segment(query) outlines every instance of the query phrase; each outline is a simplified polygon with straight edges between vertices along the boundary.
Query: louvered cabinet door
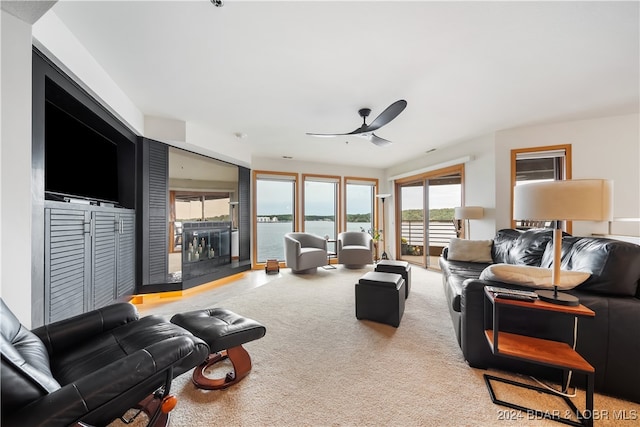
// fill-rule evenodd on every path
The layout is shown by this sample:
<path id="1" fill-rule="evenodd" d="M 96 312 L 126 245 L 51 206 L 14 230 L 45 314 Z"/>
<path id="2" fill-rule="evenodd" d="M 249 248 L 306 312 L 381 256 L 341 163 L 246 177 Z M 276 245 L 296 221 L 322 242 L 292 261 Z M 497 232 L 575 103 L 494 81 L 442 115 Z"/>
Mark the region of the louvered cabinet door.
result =
<path id="1" fill-rule="evenodd" d="M 115 212 L 109 212 L 95 211 L 93 213 L 92 250 L 93 269 L 91 289 L 92 287 L 92 304 L 91 309 L 99 308 L 111 304 L 115 300 L 116 270 L 116 234 L 118 229 L 117 216 Z"/>
<path id="2" fill-rule="evenodd" d="M 135 291 L 135 212 L 119 213 L 117 240 L 117 252 L 118 256 L 117 263 L 116 299 L 128 295 L 133 295 Z"/>
<path id="3" fill-rule="evenodd" d="M 141 137 L 139 144 L 141 164 L 141 180 L 142 188 L 138 213 L 140 230 L 144 238 L 140 239 L 140 274 L 141 286 L 153 284 L 166 284 L 168 279 L 168 241 L 169 229 L 168 225 L 169 211 L 169 181 L 168 177 L 169 163 L 169 153 L 167 144 Z"/>
<path id="4" fill-rule="evenodd" d="M 46 208 L 45 213 L 45 315 L 45 323 L 49 323 L 86 312 L 90 305 L 91 251 L 90 228 L 91 230 L 90 212 L 80 209 L 62 209 Z"/>

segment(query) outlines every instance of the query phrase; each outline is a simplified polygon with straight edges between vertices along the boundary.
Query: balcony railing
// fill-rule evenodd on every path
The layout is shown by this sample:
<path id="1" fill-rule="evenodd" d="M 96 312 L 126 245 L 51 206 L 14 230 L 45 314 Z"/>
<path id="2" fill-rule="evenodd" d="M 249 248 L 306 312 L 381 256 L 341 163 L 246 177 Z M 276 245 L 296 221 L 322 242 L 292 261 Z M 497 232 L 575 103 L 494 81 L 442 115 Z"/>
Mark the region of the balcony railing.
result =
<path id="1" fill-rule="evenodd" d="M 422 255 L 424 252 L 424 223 L 421 219 L 414 221 L 402 221 L 401 226 L 401 233 L 403 254 L 409 254 Z M 453 221 L 433 221 L 429 221 L 428 238 L 428 245 L 433 253 L 440 253 L 443 247 L 447 246 L 451 238 L 456 237 L 456 230 Z"/>

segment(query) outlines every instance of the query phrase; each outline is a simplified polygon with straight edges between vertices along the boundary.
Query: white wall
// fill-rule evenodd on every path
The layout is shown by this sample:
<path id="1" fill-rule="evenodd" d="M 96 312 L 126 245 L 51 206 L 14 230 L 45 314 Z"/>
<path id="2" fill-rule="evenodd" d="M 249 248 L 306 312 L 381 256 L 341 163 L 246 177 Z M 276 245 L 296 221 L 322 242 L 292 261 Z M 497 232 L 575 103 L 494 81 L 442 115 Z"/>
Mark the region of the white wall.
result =
<path id="1" fill-rule="evenodd" d="M 510 181 L 511 149 L 565 144 L 572 144 L 573 179 L 602 178 L 614 180 L 614 217 L 640 217 L 640 116 L 636 114 L 625 115 L 566 122 L 504 130 L 482 137 L 448 146 L 427 155 L 392 167 L 385 171 L 386 178 L 405 174 L 440 165 L 448 166 L 454 160 L 470 156 L 472 160 L 465 162 L 465 205 L 483 206 L 485 210 L 485 217 L 481 220 L 474 220 L 471 226 L 471 238 L 476 239 L 491 239 L 497 230 L 510 227 Z M 593 233 L 608 233 L 608 223 L 573 222 L 573 235 L 589 235 Z M 640 222 L 612 222 L 610 233 L 631 236 L 640 236 Z M 390 227 L 394 227 L 393 209 L 387 211 Z M 389 248 L 395 244 L 389 239 Z"/>
<path id="2" fill-rule="evenodd" d="M 76 80 L 80 85 L 99 101 L 135 133 L 142 136 L 144 129 L 144 117 L 142 113 L 128 97 L 115 83 L 99 64 L 74 35 L 67 28 L 51 9 L 33 25 L 34 45 L 41 49 L 57 65 Z"/>
<path id="3" fill-rule="evenodd" d="M 32 264 L 31 253 L 31 97 L 32 90 L 31 71 L 31 25 L 24 22 L 7 13 L 2 10 L 0 23 L 1 31 L 1 106 L 0 189 L 0 295 L 22 323 L 27 327 L 31 327 L 31 268 Z"/>
<path id="4" fill-rule="evenodd" d="M 242 139 L 238 138 L 231 134 L 223 133 L 197 123 L 187 122 L 186 146 L 180 147 L 205 155 L 241 166 L 247 167 L 251 167 L 251 155 L 249 147 Z"/>
<path id="5" fill-rule="evenodd" d="M 495 201 L 496 197 L 495 190 L 496 168 L 494 150 L 494 135 L 490 135 L 474 139 L 459 145 L 457 148 L 473 154 L 473 160 L 465 164 L 465 187 L 464 192 L 465 206 L 480 206 L 484 208 L 484 218 L 477 220 L 470 220 L 470 238 L 478 240 L 494 238 L 496 232 Z"/>
<path id="6" fill-rule="evenodd" d="M 384 175 L 381 169 L 340 165 L 327 164 L 311 162 L 296 161 L 295 159 L 287 159 L 256 157 L 252 157 L 251 162 L 251 169 L 256 170 L 276 171 L 312 174 L 319 174 L 337 176 L 359 177 L 368 178 L 377 178 L 382 187 L 378 190 L 382 192 L 389 190 L 384 185 Z"/>
<path id="7" fill-rule="evenodd" d="M 491 239 L 495 234 L 495 172 L 494 139 L 493 134 L 481 137 L 451 145 L 433 152 L 422 158 L 416 159 L 390 168 L 385 171 L 386 179 L 418 173 L 427 169 L 436 169 L 449 166 L 463 162 L 465 169 L 464 204 L 468 206 L 482 206 L 484 210 L 484 218 L 480 220 L 472 220 L 470 237 L 474 239 Z M 387 211 L 389 220 L 389 227 L 395 227 L 394 208 Z M 390 247 L 395 247 L 395 241 L 390 237 L 388 243 Z M 393 184 L 389 182 L 389 188 L 393 188 Z"/>
<path id="8" fill-rule="evenodd" d="M 196 123 L 179 120 L 149 116 L 145 116 L 145 136 L 172 146 L 241 166 L 250 167 L 250 149 L 241 138 L 213 130 L 205 126 Z"/>
<path id="9" fill-rule="evenodd" d="M 512 149 L 563 144 L 572 144 L 572 161 L 573 179 L 600 178 L 614 180 L 614 217 L 640 217 L 640 120 L 637 114 L 626 115 L 567 122 L 500 131 L 496 133 L 496 164 L 506 166 L 496 169 L 496 222 L 499 228 L 510 227 L 510 153 Z M 573 234 L 580 236 L 607 232 L 608 224 L 591 222 L 573 222 Z M 636 236 L 640 236 L 640 223 L 612 223 L 612 233 Z"/>
<path id="10" fill-rule="evenodd" d="M 250 152 L 235 136 L 217 132 L 199 124 L 155 117 L 146 117 L 117 85 L 75 36 L 71 33 L 54 12 L 50 10 L 33 25 L 34 44 L 45 52 L 50 59 L 71 76 L 88 92 L 131 129 L 135 133 L 181 148 L 229 162 L 248 167 L 250 163 Z M 182 133 L 176 140 L 175 123 L 182 123 Z M 148 133 L 145 127 L 148 123 L 150 127 Z M 173 127 L 165 126 L 172 121 Z"/>

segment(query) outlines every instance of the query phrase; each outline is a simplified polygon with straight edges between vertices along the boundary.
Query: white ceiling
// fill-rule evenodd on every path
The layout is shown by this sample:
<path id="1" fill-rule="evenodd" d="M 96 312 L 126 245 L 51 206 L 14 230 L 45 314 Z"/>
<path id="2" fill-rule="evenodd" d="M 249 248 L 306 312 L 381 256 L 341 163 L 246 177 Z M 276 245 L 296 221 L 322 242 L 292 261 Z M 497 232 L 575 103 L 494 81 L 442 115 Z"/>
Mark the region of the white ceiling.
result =
<path id="1" fill-rule="evenodd" d="M 283 2 L 226 0 L 223 7 L 215 7 L 207 0 L 190 1 L 60 1 L 53 6 L 53 10 L 144 114 L 196 123 L 229 135 L 242 132 L 248 136 L 235 142 L 249 145 L 254 156 L 279 158 L 286 155 L 298 160 L 383 168 L 426 155 L 426 151 L 504 129 L 541 123 L 639 112 L 639 2 L 576 2 L 288 1 Z M 369 123 L 390 104 L 400 98 L 409 102 L 405 111 L 375 134 L 395 142 L 391 147 L 378 147 L 357 137 L 315 138 L 304 133 L 348 133 L 363 124 L 357 109 L 371 107 Z"/>

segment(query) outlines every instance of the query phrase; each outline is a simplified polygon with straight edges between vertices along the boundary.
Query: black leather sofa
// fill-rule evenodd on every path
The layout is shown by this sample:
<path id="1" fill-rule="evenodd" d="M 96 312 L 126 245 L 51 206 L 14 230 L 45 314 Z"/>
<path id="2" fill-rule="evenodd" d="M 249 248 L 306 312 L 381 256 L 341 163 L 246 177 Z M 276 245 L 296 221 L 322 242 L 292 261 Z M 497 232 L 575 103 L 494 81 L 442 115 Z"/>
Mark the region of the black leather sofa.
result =
<path id="1" fill-rule="evenodd" d="M 159 398 L 167 397 L 172 379 L 198 365 L 206 359 L 209 353 L 208 344 L 184 329 L 157 316 L 138 317 L 136 307 L 128 303 L 119 303 L 38 328 L 31 331 L 24 327 L 0 298 L 1 402 L 1 425 L 7 427 L 88 425 L 97 426 L 106 425 L 143 401 L 156 402 L 154 408 L 160 408 Z M 155 410 L 149 416 L 158 421 L 149 425 L 165 425 L 169 415 Z"/>
<path id="2" fill-rule="evenodd" d="M 578 297 L 581 303 L 595 312 L 595 318 L 579 319 L 576 350 L 595 368 L 595 391 L 640 403 L 640 246 L 622 241 L 593 237 L 577 237 L 565 235 L 562 246 L 562 270 L 587 271 L 591 276 L 584 282 L 568 292 Z M 444 287 L 455 332 L 464 357 L 471 367 L 484 369 L 491 368 L 531 375 L 541 378 L 560 381 L 560 374 L 558 370 L 495 355 L 490 350 L 484 334 L 484 287 L 488 285 L 533 290 L 529 287 L 479 279 L 482 271 L 492 263 L 454 261 L 449 259 L 446 247 L 439 260 Z M 503 230 L 497 232 L 492 244 L 491 257 L 494 263 L 518 264 L 550 268 L 552 264 L 553 254 L 552 230 Z M 574 322 L 571 316 L 516 310 L 502 309 L 501 314 L 500 330 L 572 343 Z M 571 384 L 583 385 L 578 377 Z"/>

